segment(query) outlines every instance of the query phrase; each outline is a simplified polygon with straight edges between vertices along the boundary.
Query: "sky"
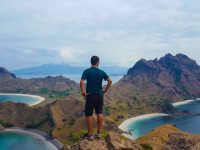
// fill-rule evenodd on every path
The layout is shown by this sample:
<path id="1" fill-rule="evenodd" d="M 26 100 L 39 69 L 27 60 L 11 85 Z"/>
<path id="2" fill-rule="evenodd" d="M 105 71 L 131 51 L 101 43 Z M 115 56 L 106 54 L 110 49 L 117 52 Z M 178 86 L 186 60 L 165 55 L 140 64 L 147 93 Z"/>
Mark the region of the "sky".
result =
<path id="1" fill-rule="evenodd" d="M 199 58 L 200 54 L 200 0 L 134 0 L 42 0 L 0 0 L 0 65 L 9 69 L 17 69 L 26 67 L 37 66 L 43 64 L 66 64 L 74 66 L 89 66 L 91 55 L 99 55 L 101 65 L 106 66 L 115 65 L 119 66 L 132 67 L 136 61 L 142 58 L 149 59 L 159 58 L 168 53 L 174 54 L 181 53 L 185 54 L 194 59 L 200 64 Z"/>

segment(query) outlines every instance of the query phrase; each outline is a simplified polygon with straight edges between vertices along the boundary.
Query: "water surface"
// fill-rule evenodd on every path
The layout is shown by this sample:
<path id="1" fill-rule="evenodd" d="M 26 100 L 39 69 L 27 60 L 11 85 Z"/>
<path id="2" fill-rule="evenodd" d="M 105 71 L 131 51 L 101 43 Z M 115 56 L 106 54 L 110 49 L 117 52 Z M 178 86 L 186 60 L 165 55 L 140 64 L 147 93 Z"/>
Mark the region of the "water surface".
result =
<path id="1" fill-rule="evenodd" d="M 195 134 L 200 134 L 200 116 L 185 115 L 183 116 L 158 116 L 147 118 L 142 119 L 135 122 L 131 123 L 128 125 L 128 129 L 131 130 L 133 139 L 134 138 L 137 138 L 142 136 L 144 135 L 155 128 L 158 127 L 163 124 L 175 124 L 177 127 L 178 128 L 184 131 Z M 200 113 L 200 101 L 195 101 L 188 104 L 187 104 L 176 106 L 177 109 L 181 111 L 185 111 L 195 113 Z"/>
<path id="2" fill-rule="evenodd" d="M 39 138 L 32 136 L 28 134 L 14 132 L 6 131 L 1 131 L 0 134 L 0 150 L 56 150 L 56 148 L 47 142 Z"/>

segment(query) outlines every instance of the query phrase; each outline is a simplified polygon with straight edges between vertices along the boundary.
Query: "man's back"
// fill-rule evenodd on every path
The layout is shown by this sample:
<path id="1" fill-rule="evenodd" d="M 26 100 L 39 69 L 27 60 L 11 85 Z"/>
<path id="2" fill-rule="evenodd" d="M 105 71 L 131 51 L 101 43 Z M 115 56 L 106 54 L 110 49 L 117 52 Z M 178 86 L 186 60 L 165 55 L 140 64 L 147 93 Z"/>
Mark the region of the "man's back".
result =
<path id="1" fill-rule="evenodd" d="M 109 77 L 105 72 L 97 67 L 91 67 L 85 70 L 84 71 L 82 75 L 82 78 L 80 79 L 85 80 L 87 81 L 86 90 L 87 93 L 100 93 L 104 92 L 102 90 L 102 82 L 104 78 L 105 82 Z"/>

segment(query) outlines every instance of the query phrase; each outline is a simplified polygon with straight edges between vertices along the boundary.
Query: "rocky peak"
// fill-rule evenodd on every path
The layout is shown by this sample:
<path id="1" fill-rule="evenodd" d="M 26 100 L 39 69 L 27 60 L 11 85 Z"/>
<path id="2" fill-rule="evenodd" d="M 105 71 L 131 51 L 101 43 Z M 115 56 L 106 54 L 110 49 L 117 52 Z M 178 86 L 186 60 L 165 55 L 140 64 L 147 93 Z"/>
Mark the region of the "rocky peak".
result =
<path id="1" fill-rule="evenodd" d="M 148 61 L 144 59 L 142 59 L 137 62 L 136 63 L 133 67 L 129 69 L 127 75 L 132 75 L 140 73 L 144 72 L 142 73 L 148 73 L 155 72 L 159 71 L 159 66 L 158 68 L 156 60 L 152 60 Z"/>
<path id="2" fill-rule="evenodd" d="M 11 73 L 6 69 L 2 67 L 0 67 L 0 77 L 5 77 L 12 78 L 16 78 L 16 76 L 12 73 Z"/>

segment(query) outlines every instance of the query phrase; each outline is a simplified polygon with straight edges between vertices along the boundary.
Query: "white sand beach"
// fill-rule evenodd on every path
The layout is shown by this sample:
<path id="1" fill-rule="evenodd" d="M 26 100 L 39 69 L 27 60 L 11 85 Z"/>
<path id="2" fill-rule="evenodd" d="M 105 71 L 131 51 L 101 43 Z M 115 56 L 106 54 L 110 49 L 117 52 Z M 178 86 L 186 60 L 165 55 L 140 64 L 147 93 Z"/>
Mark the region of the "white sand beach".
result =
<path id="1" fill-rule="evenodd" d="M 172 103 L 172 105 L 176 107 L 177 106 L 183 105 L 191 103 L 195 101 L 199 101 L 200 99 L 198 98 L 195 100 L 186 100 L 179 102 Z"/>
<path id="2" fill-rule="evenodd" d="M 9 128 L 3 130 L 0 132 L 4 131 L 8 132 L 12 132 L 26 134 L 30 136 L 39 140 L 42 140 L 47 146 L 49 150 L 58 150 L 52 143 L 45 139 L 46 138 L 41 135 L 33 131 L 30 131 L 21 129 L 13 128 L 15 129 Z"/>
<path id="3" fill-rule="evenodd" d="M 41 102 L 45 100 L 45 98 L 37 95 L 23 94 L 7 93 L 0 93 L 0 95 L 7 95 L 20 96 L 24 96 L 31 97 L 37 99 L 37 101 L 31 104 L 29 104 L 27 105 L 33 106 L 40 103 Z"/>
<path id="4" fill-rule="evenodd" d="M 147 114 L 134 117 L 126 120 L 119 125 L 118 128 L 128 133 L 129 132 L 129 128 L 128 128 L 130 124 L 133 124 L 140 120 L 141 120 L 154 117 L 161 116 L 168 116 L 168 114 L 160 113 L 155 113 L 153 114 Z M 179 102 L 172 103 L 172 105 L 176 107 L 177 106 L 188 104 L 190 103 L 198 100 L 199 102 L 200 98 L 195 99 L 197 100 L 187 100 Z M 134 139 L 131 135 L 127 134 L 124 133 L 123 135 L 127 137 L 127 138 Z"/>
<path id="5" fill-rule="evenodd" d="M 134 117 L 126 120 L 119 125 L 118 128 L 122 130 L 123 131 L 127 132 L 128 134 L 129 130 L 128 128 L 129 126 L 129 125 L 134 123 L 140 120 L 147 119 L 147 118 L 151 118 L 159 116 L 168 116 L 168 114 L 160 113 L 155 113 L 153 114 L 147 114 Z M 130 139 L 134 139 L 131 135 L 127 134 L 124 133 L 123 135 Z"/>

